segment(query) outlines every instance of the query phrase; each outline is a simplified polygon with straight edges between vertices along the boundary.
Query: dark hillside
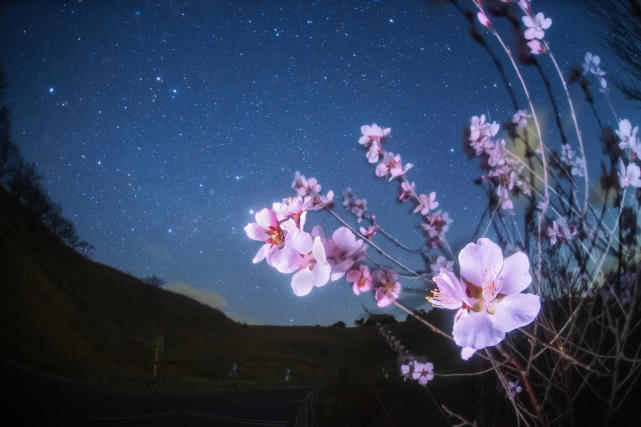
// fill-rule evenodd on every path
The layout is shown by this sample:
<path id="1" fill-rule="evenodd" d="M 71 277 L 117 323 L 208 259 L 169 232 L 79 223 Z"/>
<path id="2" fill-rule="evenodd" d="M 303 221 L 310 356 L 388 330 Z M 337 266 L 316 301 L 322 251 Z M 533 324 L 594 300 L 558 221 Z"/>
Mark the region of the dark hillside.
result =
<path id="1" fill-rule="evenodd" d="M 240 375 L 233 381 L 262 382 L 282 381 L 284 368 L 292 369 L 292 382 L 322 382 L 329 379 L 365 377 L 370 381 L 377 366 L 394 364 L 393 356 L 372 328 L 248 327 L 235 323 L 220 312 L 186 297 L 144 284 L 141 280 L 81 256 L 56 238 L 4 191 L 0 189 L 0 284 L 2 291 L 0 317 L 0 336 L 3 357 L 46 371 L 99 382 L 144 382 L 152 379 L 155 335 L 163 335 L 164 343 L 158 378 L 167 382 L 180 381 L 225 382 L 233 360 L 241 366 Z"/>

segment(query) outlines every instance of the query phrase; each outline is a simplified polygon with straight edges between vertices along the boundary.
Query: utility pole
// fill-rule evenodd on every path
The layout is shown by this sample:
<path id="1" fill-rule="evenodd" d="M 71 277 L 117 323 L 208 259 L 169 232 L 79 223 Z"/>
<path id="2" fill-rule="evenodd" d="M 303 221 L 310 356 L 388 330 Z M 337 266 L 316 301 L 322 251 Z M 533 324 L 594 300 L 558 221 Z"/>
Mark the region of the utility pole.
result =
<path id="1" fill-rule="evenodd" d="M 153 339 L 154 351 L 154 356 L 153 377 L 155 378 L 157 377 L 158 371 L 159 355 L 164 352 L 164 335 L 154 335 Z"/>

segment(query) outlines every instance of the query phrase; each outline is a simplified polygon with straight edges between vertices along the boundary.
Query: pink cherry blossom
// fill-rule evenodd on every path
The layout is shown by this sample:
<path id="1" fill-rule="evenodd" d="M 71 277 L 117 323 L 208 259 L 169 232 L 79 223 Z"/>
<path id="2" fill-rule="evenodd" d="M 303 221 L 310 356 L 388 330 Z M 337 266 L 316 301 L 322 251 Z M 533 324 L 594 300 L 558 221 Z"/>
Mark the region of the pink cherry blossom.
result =
<path id="1" fill-rule="evenodd" d="M 480 24 L 491 30 L 491 23 L 489 19 L 486 14 L 482 12 L 478 12 L 477 14 L 477 18 Z"/>
<path id="2" fill-rule="evenodd" d="M 378 162 L 381 155 L 384 155 L 384 149 L 383 151 L 381 142 L 377 141 L 373 141 L 369 147 L 369 148 L 366 154 L 366 157 L 369 163 L 374 163 Z"/>
<path id="3" fill-rule="evenodd" d="M 522 21 L 527 28 L 524 33 L 524 36 L 526 40 L 539 39 L 540 40 L 544 38 L 544 30 L 549 29 L 553 21 L 549 18 L 545 18 L 542 12 L 538 12 L 533 19 L 530 15 L 526 15 L 522 17 Z"/>
<path id="4" fill-rule="evenodd" d="M 354 214 L 357 218 L 357 223 L 361 222 L 367 209 L 367 199 L 354 199 L 352 193 L 351 188 L 347 188 L 343 193 L 343 206 L 351 210 L 352 214 Z"/>
<path id="5" fill-rule="evenodd" d="M 439 204 L 436 200 L 436 192 L 431 192 L 429 196 L 422 194 L 418 195 L 418 199 L 419 203 L 414 210 L 413 213 L 420 212 L 424 216 L 428 214 L 430 210 L 433 210 L 437 208 Z"/>
<path id="6" fill-rule="evenodd" d="M 317 194 L 321 191 L 321 185 L 317 182 L 316 178 L 310 178 L 308 179 L 303 175 L 296 171 L 294 180 L 292 184 L 292 188 L 296 191 L 298 195 L 304 197 Z"/>
<path id="7" fill-rule="evenodd" d="M 324 242 L 327 260 L 331 267 L 331 281 L 339 280 L 353 265 L 366 257 L 366 247 L 363 240 L 357 239 L 354 235 L 348 228 L 343 226 L 339 228 L 332 234 L 332 238 Z"/>
<path id="8" fill-rule="evenodd" d="M 499 204 L 502 210 L 511 210 L 514 208 L 512 198 L 511 200 L 509 189 L 505 186 L 501 184 L 497 186 L 496 193 L 499 199 Z"/>
<path id="9" fill-rule="evenodd" d="M 547 234 L 551 241 L 551 245 L 555 245 L 557 241 L 568 241 L 572 240 L 577 236 L 577 232 L 573 224 L 568 223 L 567 218 L 563 217 L 559 217 L 558 219 L 553 222 L 552 226 L 547 229 Z"/>
<path id="10" fill-rule="evenodd" d="M 409 181 L 403 181 L 401 184 L 401 191 L 399 196 L 399 200 L 401 201 L 405 201 L 409 200 L 414 196 L 415 192 L 415 184 L 413 181 L 410 185 Z"/>
<path id="11" fill-rule="evenodd" d="M 307 211 L 310 207 L 304 201 L 302 197 L 298 196 L 296 197 L 291 197 L 282 199 L 282 202 L 277 202 L 273 203 L 272 208 L 276 214 L 279 221 L 280 222 L 290 217 L 295 223 L 298 229 L 303 230 L 306 221 Z"/>
<path id="12" fill-rule="evenodd" d="M 527 46 L 529 47 L 530 51 L 530 53 L 534 55 L 538 55 L 543 53 L 547 51 L 546 50 L 545 46 L 539 41 L 540 40 L 534 39 L 527 42 Z"/>
<path id="13" fill-rule="evenodd" d="M 486 137 L 493 137 L 497 134 L 500 129 L 500 125 L 496 122 L 486 123 L 486 118 L 484 114 L 480 116 L 472 116 L 470 123 L 470 141 L 480 140 Z"/>
<path id="14" fill-rule="evenodd" d="M 512 122 L 516 127 L 518 131 L 521 131 L 527 128 L 528 124 L 528 119 L 532 116 L 527 111 L 523 110 L 519 110 L 513 115 Z"/>
<path id="15" fill-rule="evenodd" d="M 615 132 L 618 137 L 620 141 L 619 146 L 622 150 L 629 149 L 633 151 L 638 151 L 637 142 L 637 134 L 639 130 L 638 125 L 633 128 L 631 123 L 628 119 L 624 119 L 618 122 L 618 128 Z"/>
<path id="16" fill-rule="evenodd" d="M 377 177 L 385 177 L 389 176 L 389 182 L 393 179 L 404 175 L 407 171 L 413 167 L 413 163 L 408 163 L 404 166 L 403 166 L 400 154 L 395 154 L 390 152 L 386 152 L 382 161 L 378 164 L 375 172 Z"/>
<path id="17" fill-rule="evenodd" d="M 375 296 L 378 307 L 384 307 L 390 304 L 400 296 L 401 286 L 397 279 L 397 275 L 396 271 L 389 269 L 385 270 L 375 270 L 373 273 L 373 278 L 376 285 L 376 292 Z"/>
<path id="18" fill-rule="evenodd" d="M 379 229 L 380 228 L 376 225 L 373 225 L 368 227 L 366 230 L 364 227 L 360 227 L 359 230 L 360 233 L 365 239 L 370 240 L 376 234 Z"/>
<path id="19" fill-rule="evenodd" d="M 293 249 L 287 261 L 288 265 L 292 266 L 293 271 L 297 271 L 292 278 L 291 285 L 295 295 L 300 296 L 304 296 L 310 293 L 314 286 L 320 287 L 325 285 L 329 281 L 331 268 L 326 259 L 325 249 L 319 236 L 314 238 L 308 233 L 298 230 L 289 235 L 287 241 L 287 246 Z"/>
<path id="20" fill-rule="evenodd" d="M 276 214 L 272 209 L 265 208 L 255 214 L 256 222 L 247 224 L 245 231 L 248 237 L 253 240 L 262 241 L 266 243 L 259 249 L 252 262 L 257 263 L 265 259 L 269 265 L 275 268 L 282 273 L 289 273 L 295 270 L 286 262 L 292 252 L 290 248 L 286 247 L 286 239 L 289 233 L 296 231 L 297 227 L 294 221 L 290 219 L 280 224 Z"/>
<path id="21" fill-rule="evenodd" d="M 333 203 L 334 193 L 331 189 L 325 196 L 319 193 L 313 194 L 305 197 L 304 202 L 309 210 L 321 210 L 326 208 L 330 209 L 333 207 Z"/>
<path id="22" fill-rule="evenodd" d="M 477 243 L 469 243 L 459 252 L 459 260 L 461 281 L 452 273 L 444 269 L 433 279 L 439 288 L 430 300 L 437 307 L 458 309 L 454 320 L 453 335 L 456 344 L 462 347 L 462 358 L 467 360 L 475 351 L 497 344 L 504 339 L 506 333 L 530 323 L 536 318 L 540 309 L 540 299 L 538 295 L 521 293 L 532 283 L 529 271 L 529 260 L 524 253 L 518 252 L 504 259 L 500 248 L 487 238 L 480 238 Z"/>
<path id="23" fill-rule="evenodd" d="M 388 136 L 391 132 L 391 128 L 382 128 L 375 123 L 371 125 L 361 125 L 361 132 L 362 134 L 359 140 L 359 144 L 368 146 L 371 142 L 376 141 L 381 142 L 383 138 Z"/>
<path id="24" fill-rule="evenodd" d="M 429 362 L 425 363 L 421 363 L 416 361 L 415 360 L 414 365 L 412 372 L 412 378 L 417 381 L 420 385 L 424 386 L 430 381 L 434 378 L 433 369 L 433 364 Z"/>
<path id="25" fill-rule="evenodd" d="M 361 292 L 366 292 L 372 289 L 372 284 L 373 280 L 368 265 L 360 265 L 358 270 L 354 269 L 347 272 L 346 277 L 347 281 L 353 284 L 352 288 L 354 293 L 359 296 Z"/>
<path id="26" fill-rule="evenodd" d="M 441 268 L 443 268 L 449 271 L 453 270 L 454 261 L 448 261 L 444 256 L 440 255 L 436 259 L 435 263 L 429 265 L 432 271 L 432 272 L 436 274 L 440 273 Z"/>
<path id="27" fill-rule="evenodd" d="M 617 172 L 619 179 L 619 183 L 622 189 L 623 188 L 630 186 L 637 188 L 641 188 L 641 171 L 638 165 L 632 162 L 629 163 L 626 167 L 622 159 L 620 157 L 617 166 Z"/>
<path id="28" fill-rule="evenodd" d="M 439 211 L 431 213 L 424 217 L 425 222 L 420 225 L 421 227 L 427 234 L 430 239 L 430 245 L 433 247 L 441 246 L 445 233 L 449 230 L 449 226 L 453 221 L 449 216 L 447 212 L 442 213 Z"/>
<path id="29" fill-rule="evenodd" d="M 379 156 L 383 154 L 382 144 L 383 138 L 387 137 L 391 131 L 390 127 L 383 129 L 375 123 L 371 125 L 361 125 L 361 131 L 362 135 L 359 139 L 359 144 L 369 147 L 367 154 L 368 163 L 375 163 L 379 161 Z"/>

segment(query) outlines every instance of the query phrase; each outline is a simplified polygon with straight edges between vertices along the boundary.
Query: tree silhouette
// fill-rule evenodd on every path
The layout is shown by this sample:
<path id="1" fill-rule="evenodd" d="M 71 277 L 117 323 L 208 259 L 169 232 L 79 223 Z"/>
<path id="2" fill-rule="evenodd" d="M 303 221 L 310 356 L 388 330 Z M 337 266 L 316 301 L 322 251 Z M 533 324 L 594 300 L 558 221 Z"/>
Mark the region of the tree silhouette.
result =
<path id="1" fill-rule="evenodd" d="M 164 287 L 165 283 L 165 281 L 161 278 L 155 275 L 153 275 L 147 277 L 143 279 L 143 282 L 149 285 L 160 288 Z"/>
<path id="2" fill-rule="evenodd" d="M 0 105 L 3 105 L 0 109 L 0 181 L 10 173 L 12 161 L 16 159 L 19 154 L 17 146 L 11 141 L 10 134 L 9 112 L 8 108 L 4 105 L 4 97 L 6 86 L 4 74 L 0 69 Z"/>
<path id="3" fill-rule="evenodd" d="M 641 101 L 641 0 L 614 0 L 610 1 L 594 0 L 587 0 L 586 5 L 591 13 L 603 21 L 607 28 L 600 30 L 605 46 L 609 48 L 612 53 L 617 56 L 624 70 L 630 74 L 630 82 L 615 82 L 616 86 L 631 100 Z"/>

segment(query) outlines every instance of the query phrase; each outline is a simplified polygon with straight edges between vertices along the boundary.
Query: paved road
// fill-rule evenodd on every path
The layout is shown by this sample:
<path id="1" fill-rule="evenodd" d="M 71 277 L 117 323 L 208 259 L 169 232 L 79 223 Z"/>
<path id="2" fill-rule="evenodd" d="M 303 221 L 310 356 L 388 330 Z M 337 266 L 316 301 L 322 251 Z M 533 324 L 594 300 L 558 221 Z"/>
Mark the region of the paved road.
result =
<path id="1" fill-rule="evenodd" d="M 130 394 L 100 391 L 80 384 L 43 377 L 17 369 L 10 369 L 3 365 L 2 387 L 11 394 L 0 400 L 4 419 L 14 416 L 16 421 L 10 425 L 49 426 L 88 426 L 103 427 L 142 426 L 215 426 L 233 427 L 258 426 L 284 427 L 293 420 L 308 390 L 300 389 L 195 393 L 144 393 Z"/>

